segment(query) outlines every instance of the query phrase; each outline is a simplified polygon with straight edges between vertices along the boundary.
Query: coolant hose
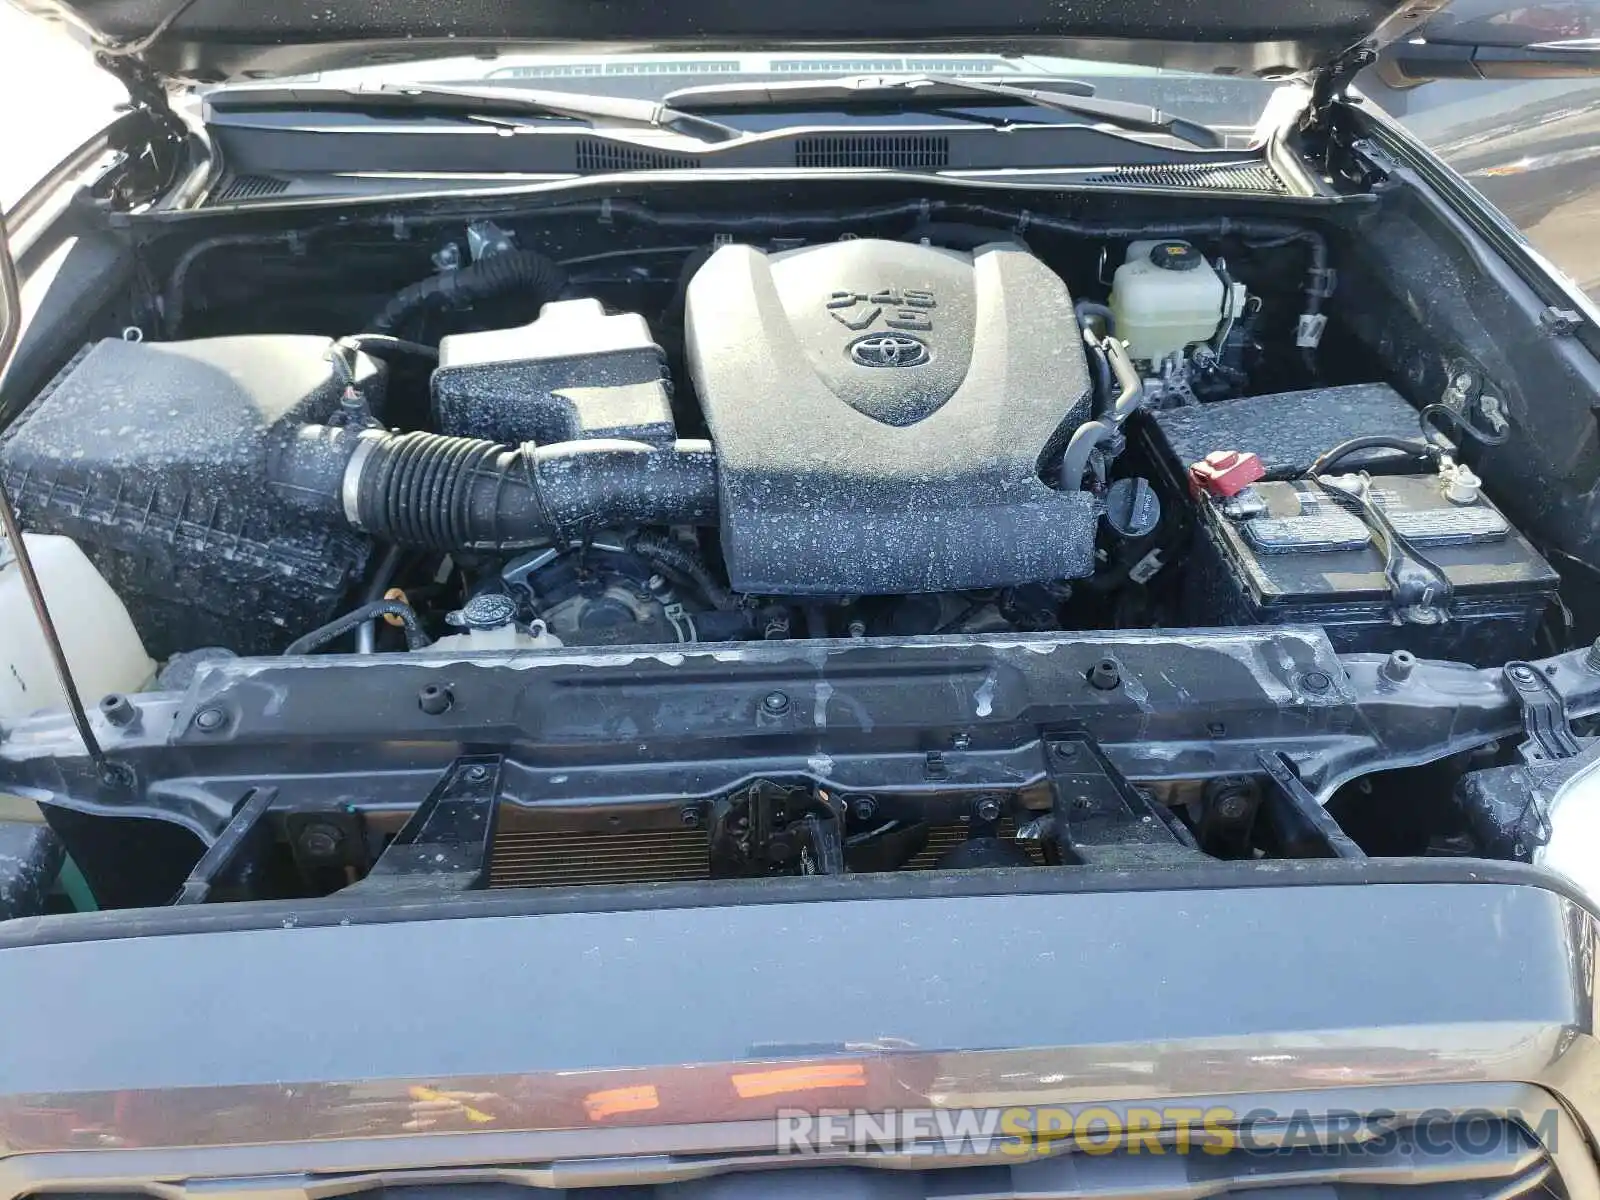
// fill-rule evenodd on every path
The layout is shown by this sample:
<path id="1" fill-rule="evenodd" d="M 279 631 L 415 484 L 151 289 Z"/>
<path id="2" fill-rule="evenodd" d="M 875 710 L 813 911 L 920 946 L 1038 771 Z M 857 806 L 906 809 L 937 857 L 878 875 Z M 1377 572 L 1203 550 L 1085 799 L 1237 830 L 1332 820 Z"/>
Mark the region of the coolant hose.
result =
<path id="1" fill-rule="evenodd" d="M 1118 429 L 1108 418 L 1083 423 L 1075 430 L 1067 446 L 1062 461 L 1059 479 L 1061 489 L 1065 491 L 1081 491 L 1091 454 L 1100 444 L 1117 435 Z"/>
<path id="2" fill-rule="evenodd" d="M 1120 391 L 1111 406 L 1111 420 L 1119 427 L 1144 405 L 1143 382 L 1137 368 L 1123 343 L 1114 337 L 1106 337 L 1101 343 Z"/>
<path id="3" fill-rule="evenodd" d="M 407 287 L 397 294 L 369 324 L 369 330 L 378 333 L 391 333 L 415 316 L 429 310 L 463 307 L 480 300 L 514 291 L 526 292 L 535 306 L 557 299 L 565 281 L 565 273 L 558 264 L 542 255 L 528 250 L 505 250 L 464 266 L 429 277 Z"/>
<path id="4" fill-rule="evenodd" d="M 1088 300 L 1078 300 L 1073 307 L 1080 327 L 1088 328 L 1092 320 L 1098 319 L 1104 326 L 1104 334 L 1108 336 L 1115 334 L 1115 317 L 1109 306 Z"/>
<path id="5" fill-rule="evenodd" d="M 448 552 L 519 550 L 551 541 L 568 542 L 598 531 L 641 525 L 715 525 L 718 511 L 716 461 L 708 441 L 683 441 L 664 446 L 617 440 L 594 440 L 512 448 L 489 441 L 418 432 L 399 433 L 306 425 L 283 447 L 268 467 L 273 488 L 298 507 L 344 516 L 353 526 L 387 542 Z"/>
<path id="6" fill-rule="evenodd" d="M 409 650 L 422 650 L 432 644 L 414 610 L 408 605 L 395 601 L 380 601 L 363 605 L 292 642 L 284 651 L 285 656 L 295 656 L 308 654 L 363 624 L 378 617 L 393 616 L 402 621 Z"/>
<path id="7" fill-rule="evenodd" d="M 1068 491 L 1081 490 L 1091 454 L 1101 444 L 1119 434 L 1121 427 L 1143 404 L 1143 383 L 1136 367 L 1123 344 L 1113 337 L 1098 338 L 1087 325 L 1083 330 L 1083 338 L 1089 346 L 1103 354 L 1118 384 L 1118 395 L 1099 419 L 1084 423 L 1075 430 L 1063 455 L 1059 477 L 1059 488 Z"/>

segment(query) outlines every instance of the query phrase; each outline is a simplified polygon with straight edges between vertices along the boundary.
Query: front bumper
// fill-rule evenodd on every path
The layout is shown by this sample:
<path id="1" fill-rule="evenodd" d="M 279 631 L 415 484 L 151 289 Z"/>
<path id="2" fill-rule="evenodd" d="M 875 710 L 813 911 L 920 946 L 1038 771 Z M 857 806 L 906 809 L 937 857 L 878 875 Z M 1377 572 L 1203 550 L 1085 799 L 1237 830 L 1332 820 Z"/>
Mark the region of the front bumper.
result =
<path id="1" fill-rule="evenodd" d="M 1590 1146 L 1600 1122 L 1600 1065 L 1594 1024 L 1596 915 L 1543 871 L 1479 863 L 1325 861 L 1263 866 L 1176 871 L 977 872 L 542 892 L 476 893 L 437 903 L 323 901 L 212 906 L 12 921 L 0 930 L 0 1145 L 0 1195 L 116 1187 L 197 1196 L 216 1190 L 329 1195 L 328 1178 L 387 1180 L 507 1164 L 564 1166 L 569 1185 L 603 1178 L 620 1164 L 724 1161 L 773 1154 L 777 1113 L 802 1107 L 883 1110 L 1158 1104 L 1245 1109 L 1548 1111 L 1564 1193 L 1574 1200 L 1600 1198 Z"/>

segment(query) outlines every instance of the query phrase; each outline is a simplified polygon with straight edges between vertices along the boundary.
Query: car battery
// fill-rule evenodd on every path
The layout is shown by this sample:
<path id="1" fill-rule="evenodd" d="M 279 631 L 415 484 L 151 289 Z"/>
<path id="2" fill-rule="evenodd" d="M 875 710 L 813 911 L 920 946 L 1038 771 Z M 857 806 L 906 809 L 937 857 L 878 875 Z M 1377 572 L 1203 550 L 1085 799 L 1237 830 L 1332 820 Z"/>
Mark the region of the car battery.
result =
<path id="1" fill-rule="evenodd" d="M 1178 477 L 1212 452 L 1233 450 L 1254 453 L 1261 459 L 1267 479 L 1287 479 L 1303 474 L 1322 453 L 1354 437 L 1377 434 L 1415 440 L 1422 436 L 1418 410 L 1387 384 L 1373 383 L 1320 388 L 1178 407 L 1151 414 L 1163 453 L 1170 457 Z M 1381 447 L 1362 450 L 1342 460 L 1341 469 L 1387 474 L 1409 471 L 1413 460 L 1401 451 Z"/>
<path id="2" fill-rule="evenodd" d="M 1191 502 L 1196 505 L 1195 547 L 1184 595 L 1184 623 L 1194 625 L 1309 624 L 1322 626 L 1340 652 L 1409 651 L 1418 656 L 1493 666 L 1531 655 L 1538 627 L 1557 590 L 1559 578 L 1526 538 L 1484 496 L 1462 505 L 1449 500 L 1439 475 L 1412 474 L 1371 478 L 1368 495 L 1403 541 L 1402 551 L 1440 571 L 1451 587 L 1432 612 L 1404 611 L 1391 590 L 1380 527 L 1316 480 L 1261 481 L 1227 498 L 1202 493 Z"/>

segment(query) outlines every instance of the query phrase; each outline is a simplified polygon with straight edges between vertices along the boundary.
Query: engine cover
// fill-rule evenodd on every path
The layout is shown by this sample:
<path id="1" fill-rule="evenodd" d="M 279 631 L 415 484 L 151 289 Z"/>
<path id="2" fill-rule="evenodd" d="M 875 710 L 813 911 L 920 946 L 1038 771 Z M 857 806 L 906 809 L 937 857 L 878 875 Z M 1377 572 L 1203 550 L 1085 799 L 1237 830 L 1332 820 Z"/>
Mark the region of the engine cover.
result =
<path id="1" fill-rule="evenodd" d="M 1090 413 L 1090 379 L 1071 297 L 1061 279 L 1019 245 L 994 244 L 966 253 L 901 242 L 854 240 L 772 254 L 739 244 L 720 248 L 694 276 L 687 293 L 686 335 L 689 366 L 717 453 L 724 556 L 735 590 L 772 594 L 898 594 L 988 587 L 1089 575 L 1098 504 L 1088 493 L 1057 492 L 1041 481 L 1039 467 Z"/>

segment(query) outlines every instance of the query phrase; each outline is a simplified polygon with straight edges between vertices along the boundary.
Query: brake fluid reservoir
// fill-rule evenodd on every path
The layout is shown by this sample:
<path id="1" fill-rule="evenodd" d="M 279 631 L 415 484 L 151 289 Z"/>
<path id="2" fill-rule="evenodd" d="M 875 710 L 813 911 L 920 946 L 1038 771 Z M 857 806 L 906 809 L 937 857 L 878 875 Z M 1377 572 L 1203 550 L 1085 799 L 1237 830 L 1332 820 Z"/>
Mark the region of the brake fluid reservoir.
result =
<path id="1" fill-rule="evenodd" d="M 122 602 L 75 542 L 64 536 L 24 534 L 31 559 L 79 693 L 90 708 L 107 693 L 142 691 L 155 669 Z M 0 628 L 6 632 L 0 643 L 0 720 L 15 719 L 37 711 L 62 707 L 65 703 L 48 648 L 9 544 L 0 538 Z"/>
<path id="2" fill-rule="evenodd" d="M 1128 248 L 1126 260 L 1114 273 L 1110 303 L 1116 322 L 1116 336 L 1127 343 L 1131 357 L 1155 363 L 1197 342 L 1210 340 L 1216 333 L 1225 315 L 1224 304 L 1234 299 L 1209 261 L 1190 243 L 1174 240 L 1150 241 L 1134 241 Z"/>

